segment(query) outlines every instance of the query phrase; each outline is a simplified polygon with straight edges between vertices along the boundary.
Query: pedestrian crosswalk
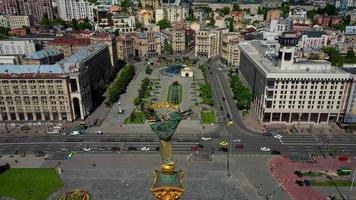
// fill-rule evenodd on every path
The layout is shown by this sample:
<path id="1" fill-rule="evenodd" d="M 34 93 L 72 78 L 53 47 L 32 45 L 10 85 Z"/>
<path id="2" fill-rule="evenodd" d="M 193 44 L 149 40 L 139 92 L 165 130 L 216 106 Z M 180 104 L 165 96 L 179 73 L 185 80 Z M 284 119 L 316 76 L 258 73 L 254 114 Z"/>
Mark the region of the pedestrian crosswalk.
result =
<path id="1" fill-rule="evenodd" d="M 283 136 L 280 140 L 281 144 L 288 145 L 328 145 L 332 146 L 335 145 L 356 146 L 356 136 L 352 135 L 331 135 L 333 136 L 327 135 L 283 135 Z"/>

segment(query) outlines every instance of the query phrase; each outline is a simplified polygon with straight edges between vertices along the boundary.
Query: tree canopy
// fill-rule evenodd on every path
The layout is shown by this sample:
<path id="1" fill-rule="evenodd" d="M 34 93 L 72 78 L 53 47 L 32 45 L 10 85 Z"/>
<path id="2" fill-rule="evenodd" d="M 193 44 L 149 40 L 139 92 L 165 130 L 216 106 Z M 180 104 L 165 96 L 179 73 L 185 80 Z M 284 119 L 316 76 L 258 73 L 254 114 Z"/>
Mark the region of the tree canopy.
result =
<path id="1" fill-rule="evenodd" d="M 171 24 L 167 19 L 163 19 L 159 21 L 158 22 L 157 24 L 160 28 L 160 30 L 163 30 L 167 28 L 171 28 Z"/>

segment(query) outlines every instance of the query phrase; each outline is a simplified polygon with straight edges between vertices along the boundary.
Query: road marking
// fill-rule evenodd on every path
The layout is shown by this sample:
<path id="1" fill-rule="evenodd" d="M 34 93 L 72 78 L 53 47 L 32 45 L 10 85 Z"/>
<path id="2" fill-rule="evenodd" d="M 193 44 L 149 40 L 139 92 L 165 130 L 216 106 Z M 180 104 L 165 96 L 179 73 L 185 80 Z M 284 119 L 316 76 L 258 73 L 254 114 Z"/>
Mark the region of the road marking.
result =
<path id="1" fill-rule="evenodd" d="M 303 146 L 307 145 L 314 146 L 318 146 L 323 145 L 323 146 L 326 144 L 314 143 L 281 143 L 284 145 L 296 145 L 300 146 L 304 145 Z M 342 143 L 338 144 L 328 144 L 328 146 L 344 146 L 342 145 L 347 146 L 356 146 L 356 143 L 349 143 L 347 144 Z"/>
<path id="2" fill-rule="evenodd" d="M 225 93 L 223 88 L 219 77 L 217 73 L 216 76 L 218 80 L 220 86 L 224 97 L 225 99 L 225 103 L 228 109 L 229 114 L 231 119 L 232 119 L 232 116 L 230 108 L 227 102 Z"/>

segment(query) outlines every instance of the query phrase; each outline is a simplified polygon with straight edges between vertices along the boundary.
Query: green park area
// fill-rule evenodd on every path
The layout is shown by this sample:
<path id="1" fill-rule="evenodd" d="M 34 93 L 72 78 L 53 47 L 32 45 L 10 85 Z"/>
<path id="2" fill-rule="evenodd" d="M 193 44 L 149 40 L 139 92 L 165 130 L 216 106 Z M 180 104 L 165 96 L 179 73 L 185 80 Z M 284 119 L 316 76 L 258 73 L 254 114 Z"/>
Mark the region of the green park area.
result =
<path id="1" fill-rule="evenodd" d="M 140 111 L 134 110 L 130 115 L 129 117 L 124 120 L 124 124 L 143 124 L 145 119 L 144 113 Z"/>
<path id="2" fill-rule="evenodd" d="M 169 86 L 167 101 L 170 103 L 177 104 L 179 104 L 182 100 L 182 86 L 176 81 Z"/>
<path id="3" fill-rule="evenodd" d="M 352 182 L 350 181 L 334 181 L 330 180 L 320 181 L 312 180 L 312 186 L 327 187 L 339 186 L 340 187 L 350 187 Z M 356 183 L 354 183 L 353 186 L 356 186 Z"/>
<path id="4" fill-rule="evenodd" d="M 214 111 L 202 111 L 201 114 L 202 123 L 204 124 L 208 124 L 215 123 L 216 121 L 216 119 Z"/>
<path id="5" fill-rule="evenodd" d="M 52 193 L 64 186 L 62 181 L 56 172 L 56 170 L 52 168 L 34 168 L 24 169 L 18 168 L 16 169 L 10 169 L 6 171 L 0 175 L 0 197 L 9 197 L 14 198 L 18 200 L 44 200 L 48 198 Z"/>

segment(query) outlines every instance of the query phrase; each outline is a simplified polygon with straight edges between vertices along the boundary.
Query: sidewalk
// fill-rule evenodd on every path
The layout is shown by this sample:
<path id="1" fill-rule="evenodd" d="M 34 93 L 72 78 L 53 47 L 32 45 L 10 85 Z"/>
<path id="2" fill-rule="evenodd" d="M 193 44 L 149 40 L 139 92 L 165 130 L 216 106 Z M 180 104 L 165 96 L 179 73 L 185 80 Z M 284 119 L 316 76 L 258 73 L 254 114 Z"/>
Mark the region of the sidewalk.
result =
<path id="1" fill-rule="evenodd" d="M 309 187 L 301 187 L 297 185 L 295 181 L 297 180 L 312 179 L 309 177 L 303 177 L 299 178 L 293 173 L 296 171 L 322 171 L 335 172 L 339 168 L 343 166 L 347 166 L 353 169 L 356 167 L 356 160 L 351 157 L 349 162 L 345 162 L 330 158 L 324 159 L 321 157 L 317 157 L 317 163 L 306 163 L 302 162 L 292 163 L 288 158 L 282 157 L 275 157 L 269 161 L 269 166 L 271 173 L 293 199 L 298 200 L 321 200 L 326 198 L 317 190 L 313 186 Z"/>

